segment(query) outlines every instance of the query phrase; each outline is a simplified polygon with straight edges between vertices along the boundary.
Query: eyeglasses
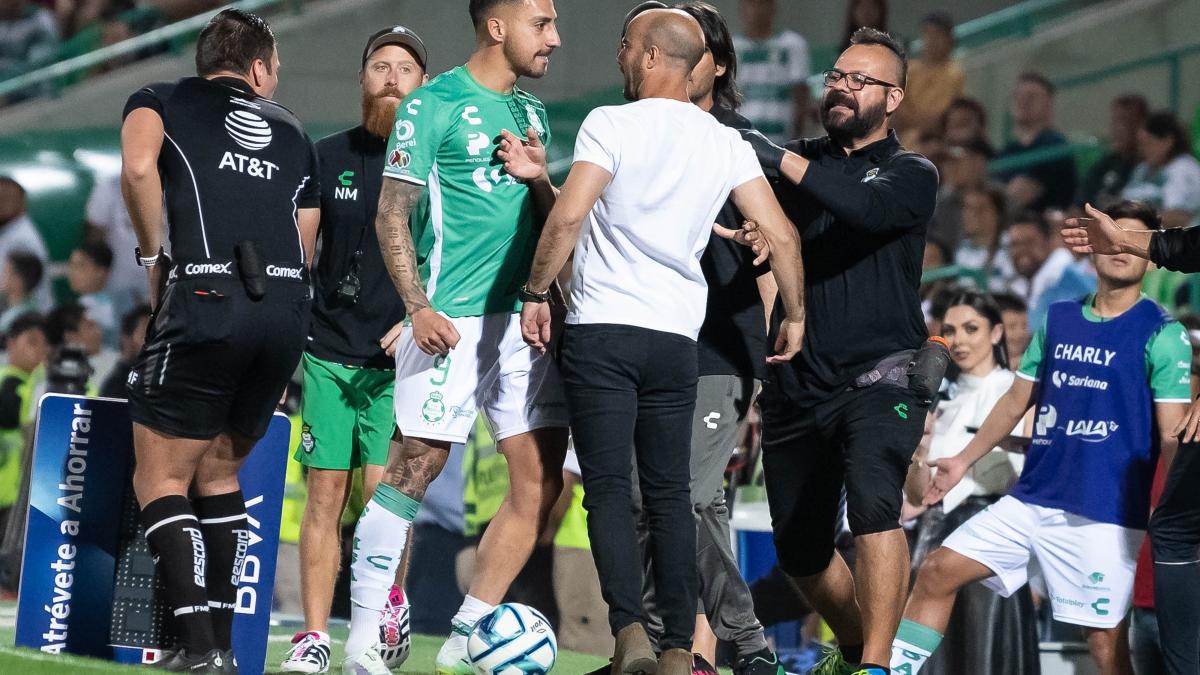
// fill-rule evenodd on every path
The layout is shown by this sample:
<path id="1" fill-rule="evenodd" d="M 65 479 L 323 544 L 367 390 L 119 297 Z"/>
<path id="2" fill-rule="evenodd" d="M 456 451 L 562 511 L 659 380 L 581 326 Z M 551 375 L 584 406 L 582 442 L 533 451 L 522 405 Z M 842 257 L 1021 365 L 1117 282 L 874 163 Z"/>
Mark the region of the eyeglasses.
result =
<path id="1" fill-rule="evenodd" d="M 902 88 L 895 84 L 874 78 L 858 72 L 845 73 L 837 69 L 832 69 L 823 72 L 824 84 L 826 87 L 830 87 L 845 79 L 848 89 L 852 91 L 859 91 L 868 85 L 877 85 L 896 88 Z"/>

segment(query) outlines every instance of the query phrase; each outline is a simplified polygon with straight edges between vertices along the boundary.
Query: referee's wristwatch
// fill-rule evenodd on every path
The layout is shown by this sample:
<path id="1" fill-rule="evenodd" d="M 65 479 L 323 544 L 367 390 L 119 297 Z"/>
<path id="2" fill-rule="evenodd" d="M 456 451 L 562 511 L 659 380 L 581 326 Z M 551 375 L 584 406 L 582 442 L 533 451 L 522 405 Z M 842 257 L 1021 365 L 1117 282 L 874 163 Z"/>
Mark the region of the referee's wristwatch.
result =
<path id="1" fill-rule="evenodd" d="M 551 298 L 551 294 L 549 289 L 541 292 L 535 292 L 529 289 L 528 284 L 524 284 L 518 291 L 518 297 L 522 302 L 545 303 L 549 302 Z"/>
<path id="2" fill-rule="evenodd" d="M 153 256 L 143 256 L 140 247 L 135 247 L 135 254 L 138 266 L 143 267 L 153 267 L 158 263 L 161 257 L 161 251 Z"/>

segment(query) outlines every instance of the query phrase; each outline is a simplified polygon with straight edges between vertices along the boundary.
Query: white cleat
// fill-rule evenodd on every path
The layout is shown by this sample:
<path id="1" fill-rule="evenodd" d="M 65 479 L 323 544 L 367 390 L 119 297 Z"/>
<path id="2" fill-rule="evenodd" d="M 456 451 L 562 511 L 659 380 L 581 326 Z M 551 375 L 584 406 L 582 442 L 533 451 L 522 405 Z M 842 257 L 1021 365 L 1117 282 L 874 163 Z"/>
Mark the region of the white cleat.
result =
<path id="1" fill-rule="evenodd" d="M 330 652 L 330 639 L 327 633 L 316 631 L 309 631 L 296 634 L 291 641 L 293 645 L 287 657 L 281 664 L 281 671 L 287 673 L 299 673 L 308 674 L 325 673 L 329 672 Z"/>
<path id="2" fill-rule="evenodd" d="M 393 585 L 379 620 L 379 654 L 389 668 L 397 668 L 406 661 L 410 653 L 411 644 L 410 607 L 401 589 L 397 586 Z"/>
<path id="3" fill-rule="evenodd" d="M 392 671 L 388 667 L 379 653 L 380 645 L 373 645 L 359 654 L 348 654 L 342 663 L 341 672 L 346 675 L 392 675 Z"/>
<path id="4" fill-rule="evenodd" d="M 474 670 L 469 663 L 467 649 L 467 640 L 471 628 L 463 624 L 455 622 L 452 626 L 453 632 L 438 652 L 435 662 L 435 675 L 474 675 Z"/>

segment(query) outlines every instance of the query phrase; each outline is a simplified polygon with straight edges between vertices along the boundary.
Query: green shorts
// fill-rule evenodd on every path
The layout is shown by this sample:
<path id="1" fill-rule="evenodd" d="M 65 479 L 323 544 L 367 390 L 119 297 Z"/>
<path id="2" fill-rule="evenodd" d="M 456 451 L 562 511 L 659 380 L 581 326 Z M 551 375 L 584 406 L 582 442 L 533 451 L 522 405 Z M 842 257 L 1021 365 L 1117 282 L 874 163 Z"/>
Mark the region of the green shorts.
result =
<path id="1" fill-rule="evenodd" d="M 302 424 L 301 444 L 293 457 L 303 465 L 314 468 L 350 470 L 366 464 L 386 465 L 389 445 L 395 426 L 393 400 L 395 371 L 352 367 L 320 359 L 306 353 L 303 357 Z"/>

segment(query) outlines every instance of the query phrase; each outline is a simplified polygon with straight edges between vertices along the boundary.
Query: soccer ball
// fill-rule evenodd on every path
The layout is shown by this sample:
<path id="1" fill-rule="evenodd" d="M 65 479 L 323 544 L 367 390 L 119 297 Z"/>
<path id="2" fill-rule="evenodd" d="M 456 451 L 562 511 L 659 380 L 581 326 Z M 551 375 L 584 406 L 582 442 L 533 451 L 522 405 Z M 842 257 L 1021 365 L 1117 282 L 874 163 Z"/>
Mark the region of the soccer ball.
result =
<path id="1" fill-rule="evenodd" d="M 500 605 L 477 622 L 468 639 L 468 660 L 477 675 L 546 675 L 554 665 L 557 653 L 556 637 L 548 620 L 534 608 L 519 603 L 506 603 Z"/>

